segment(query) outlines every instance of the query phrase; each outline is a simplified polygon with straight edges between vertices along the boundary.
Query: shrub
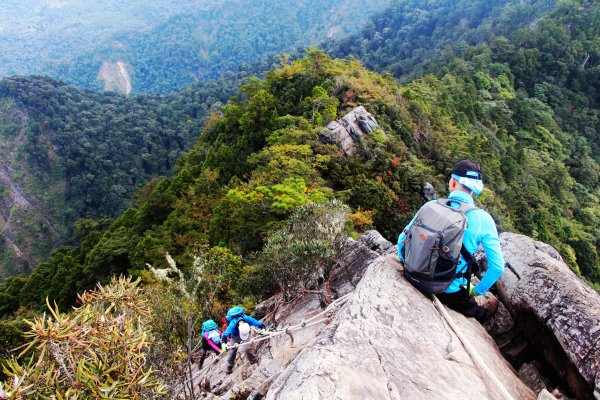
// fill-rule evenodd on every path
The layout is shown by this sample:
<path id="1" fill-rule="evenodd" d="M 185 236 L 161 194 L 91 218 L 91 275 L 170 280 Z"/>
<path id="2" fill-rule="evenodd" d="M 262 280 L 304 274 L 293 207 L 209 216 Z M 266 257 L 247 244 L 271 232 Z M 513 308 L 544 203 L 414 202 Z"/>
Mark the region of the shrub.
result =
<path id="1" fill-rule="evenodd" d="M 28 322 L 30 330 L 24 334 L 30 341 L 20 356 L 35 348 L 34 354 L 20 365 L 14 360 L 8 362 L 5 371 L 10 377 L 3 389 L 0 385 L 0 398 L 19 399 L 46 398 L 126 398 L 133 399 L 152 398 L 164 393 L 164 387 L 148 366 L 145 355 L 151 342 L 150 333 L 144 323 L 150 311 L 140 295 L 139 282 L 121 277 L 112 279 L 111 285 L 105 287 L 98 285 L 97 289 L 79 296 L 81 306 L 69 314 L 62 314 L 48 303 L 48 308 L 51 316 L 38 316 Z"/>
<path id="2" fill-rule="evenodd" d="M 287 225 L 276 231 L 269 237 L 262 254 L 266 263 L 270 263 L 275 278 L 285 297 L 289 298 L 298 290 L 304 288 L 314 288 L 323 280 L 328 278 L 329 273 L 347 239 L 346 220 L 349 208 L 337 199 L 326 203 L 310 203 L 298 208 L 288 220 Z"/>

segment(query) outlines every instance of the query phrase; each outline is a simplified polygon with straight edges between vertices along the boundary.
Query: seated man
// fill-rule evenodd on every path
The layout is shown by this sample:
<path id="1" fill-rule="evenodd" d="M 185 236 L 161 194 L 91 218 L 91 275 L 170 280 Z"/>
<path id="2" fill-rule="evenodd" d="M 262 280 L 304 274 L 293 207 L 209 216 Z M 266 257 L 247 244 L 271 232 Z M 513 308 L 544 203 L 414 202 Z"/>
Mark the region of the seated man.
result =
<path id="1" fill-rule="evenodd" d="M 456 267 L 456 277 L 442 293 L 434 292 L 442 303 L 466 316 L 473 317 L 481 321 L 490 316 L 497 310 L 498 300 L 493 296 L 483 296 L 502 274 L 504 270 L 504 261 L 501 250 L 496 226 L 491 216 L 485 211 L 475 207 L 473 197 L 479 195 L 483 188 L 482 172 L 478 163 L 465 158 L 454 165 L 449 182 L 449 188 L 450 194 L 448 198 L 450 207 L 457 209 L 463 207 L 466 211 L 467 223 L 462 242 L 463 249 L 459 257 Z M 481 246 L 485 252 L 488 262 L 488 269 L 479 283 L 475 286 L 470 285 L 467 293 L 467 262 L 463 255 L 465 251 L 469 253 L 464 255 L 470 258 Z M 415 221 L 417 214 L 400 235 L 398 241 L 398 254 L 400 261 L 404 263 L 405 242 L 407 238 L 407 233 Z"/>

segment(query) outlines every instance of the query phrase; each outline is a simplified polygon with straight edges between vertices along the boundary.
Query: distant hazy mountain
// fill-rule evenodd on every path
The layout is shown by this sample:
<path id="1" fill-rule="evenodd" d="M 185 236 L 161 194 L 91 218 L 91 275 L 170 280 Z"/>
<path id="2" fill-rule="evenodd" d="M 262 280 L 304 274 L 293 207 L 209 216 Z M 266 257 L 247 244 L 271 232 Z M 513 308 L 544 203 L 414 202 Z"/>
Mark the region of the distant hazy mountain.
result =
<path id="1" fill-rule="evenodd" d="M 78 55 L 88 51 L 99 43 L 109 39 L 114 34 L 132 31 L 147 31 L 155 27 L 173 15 L 195 11 L 201 9 L 201 3 L 197 1 L 155 0 L 148 2 L 116 0 L 18 0 L 20 1 L 3 1 L 0 10 L 0 77 L 15 74 L 42 74 L 46 72 L 47 64 L 67 61 Z"/>
<path id="2" fill-rule="evenodd" d="M 36 1 L 29 0 L 0 9 L 0 19 L 6 22 L 0 28 L 0 76 L 31 73 L 49 75 L 86 88 L 114 90 L 122 92 L 168 92 L 179 89 L 195 81 L 201 81 L 217 77 L 230 70 L 238 70 L 241 64 L 254 62 L 270 53 L 276 53 L 318 43 L 327 38 L 340 38 L 359 29 L 372 14 L 383 9 L 391 0 L 374 0 L 367 2 L 355 0 L 288 1 L 278 0 L 265 1 L 247 0 L 186 1 L 162 0 L 147 2 L 115 0 L 104 2 L 96 1 Z"/>

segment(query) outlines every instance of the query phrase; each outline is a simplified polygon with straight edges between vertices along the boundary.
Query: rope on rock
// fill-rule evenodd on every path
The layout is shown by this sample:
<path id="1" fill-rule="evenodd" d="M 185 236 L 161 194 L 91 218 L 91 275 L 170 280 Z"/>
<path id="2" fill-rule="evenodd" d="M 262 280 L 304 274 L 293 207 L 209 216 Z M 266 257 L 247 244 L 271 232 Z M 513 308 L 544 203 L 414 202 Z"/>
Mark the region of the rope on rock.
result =
<path id="1" fill-rule="evenodd" d="M 261 337 L 257 337 L 239 344 L 232 344 L 227 347 L 228 351 L 237 348 L 264 341 L 283 334 L 288 334 L 292 332 L 317 325 L 327 321 L 331 317 L 327 317 L 316 320 L 318 318 L 324 315 L 332 312 L 339 307 L 341 307 L 348 299 L 351 294 L 350 292 L 332 302 L 321 312 L 306 320 L 301 321 L 299 324 L 285 327 L 279 330 L 272 331 L 268 331 L 266 335 Z"/>
<path id="2" fill-rule="evenodd" d="M 289 333 L 317 325 L 331 319 L 327 317 L 316 320 L 318 318 L 324 315 L 332 312 L 344 304 L 352 293 L 345 294 L 347 295 L 342 296 L 331 303 L 321 312 L 308 319 L 301 322 L 299 324 L 285 327 L 279 330 L 272 331 L 268 331 L 266 336 L 258 337 L 242 343 L 229 345 L 226 349 L 229 351 L 233 349 L 264 341 L 285 333 Z M 191 379 L 187 379 L 184 383 L 185 386 L 191 381 L 193 381 L 196 377 L 201 376 L 213 365 L 217 363 L 219 359 L 217 358 L 210 364 L 205 367 L 201 370 L 194 373 Z M 177 396 L 180 394 L 183 389 L 179 389 Z"/>
<path id="3" fill-rule="evenodd" d="M 515 400 L 489 367 L 485 364 L 474 348 L 468 341 L 466 338 L 437 297 L 433 296 L 432 295 L 434 304 L 440 313 L 458 337 L 474 362 L 484 373 L 499 391 L 506 400 Z"/>

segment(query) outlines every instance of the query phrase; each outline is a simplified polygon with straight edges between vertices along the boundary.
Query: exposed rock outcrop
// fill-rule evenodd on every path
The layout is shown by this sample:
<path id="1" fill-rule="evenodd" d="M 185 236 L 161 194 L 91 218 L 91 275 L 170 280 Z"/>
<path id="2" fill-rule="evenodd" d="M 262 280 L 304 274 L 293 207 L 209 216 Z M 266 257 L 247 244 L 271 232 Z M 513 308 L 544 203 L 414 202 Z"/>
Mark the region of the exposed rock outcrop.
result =
<path id="1" fill-rule="evenodd" d="M 104 83 L 104 91 L 114 91 L 128 96 L 132 90 L 132 85 L 125 63 L 121 61 L 114 62 L 104 61 L 99 71 L 98 76 Z"/>
<path id="2" fill-rule="evenodd" d="M 429 201 L 440 198 L 437 192 L 431 183 L 427 182 L 423 185 L 423 195 L 427 201 Z"/>
<path id="3" fill-rule="evenodd" d="M 2 118 L 17 128 L 12 135 L 6 135 L 0 138 L 0 281 L 9 276 L 31 272 L 31 268 L 39 261 L 40 256 L 47 256 L 48 249 L 59 241 L 59 233 L 55 227 L 58 223 L 56 210 L 49 207 L 35 195 L 35 188 L 45 187 L 46 194 L 52 193 L 56 188 L 44 181 L 39 172 L 29 166 L 23 159 L 28 119 L 26 113 L 11 102 L 5 102 Z M 41 143 L 47 144 L 49 133 L 44 131 L 36 139 Z M 47 155 L 49 160 L 53 160 L 52 146 L 47 146 L 48 151 Z"/>
<path id="4" fill-rule="evenodd" d="M 561 259 L 557 252 L 552 247 L 524 236 L 510 233 L 502 233 L 501 244 L 508 267 L 497 285 L 500 297 L 532 343 L 562 378 L 566 380 L 577 397 L 583 399 L 600 398 L 600 295 L 578 278 Z"/>
<path id="5" fill-rule="evenodd" d="M 370 266 L 349 303 L 337 316 L 331 325 L 323 331 L 314 344 L 302 350 L 279 376 L 267 394 L 266 399 L 422 399 L 443 398 L 448 399 L 477 398 L 502 399 L 487 378 L 481 375 L 455 335 L 447 326 L 430 301 L 419 293 L 400 276 L 392 255 L 379 258 Z M 456 313 L 450 314 L 467 333 L 487 364 L 515 397 L 520 399 L 535 398 L 534 394 L 521 382 L 497 350 L 492 340 L 477 322 Z"/>
<path id="6" fill-rule="evenodd" d="M 333 143 L 337 143 L 342 151 L 348 156 L 355 154 L 357 147 L 357 143 L 359 143 L 363 135 L 372 133 L 375 129 L 379 129 L 380 133 L 385 137 L 385 133 L 380 129 L 378 123 L 374 118 L 362 105 L 353 109 L 347 114 L 339 120 L 334 121 L 327 125 L 327 129 L 322 132 L 326 142 Z"/>
<path id="7" fill-rule="evenodd" d="M 478 371 L 462 344 L 429 300 L 404 280 L 399 271 L 394 247 L 375 232 L 371 232 L 352 242 L 334 270 L 329 284 L 334 294 L 341 295 L 352 292 L 347 302 L 331 319 L 331 323 L 309 327 L 291 335 L 280 335 L 259 346 L 260 363 L 250 367 L 242 352 L 238 353 L 237 365 L 233 375 L 224 375 L 224 359 L 216 361 L 198 383 L 202 386 L 205 398 L 231 399 L 245 390 L 249 398 L 264 397 L 268 399 L 428 399 L 436 398 L 455 399 L 474 398 L 501 399 L 500 395 L 490 381 Z M 499 379 L 516 399 L 533 399 L 537 396 L 519 380 L 516 373 L 502 357 L 491 338 L 480 324 L 450 310 L 451 316 L 471 339 L 471 343 Z M 278 328 L 298 323 L 321 312 L 321 295 L 310 292 L 292 304 L 284 304 L 275 297 L 261 306 L 266 322 L 274 321 Z M 339 277 L 347 273 L 345 279 Z"/>

